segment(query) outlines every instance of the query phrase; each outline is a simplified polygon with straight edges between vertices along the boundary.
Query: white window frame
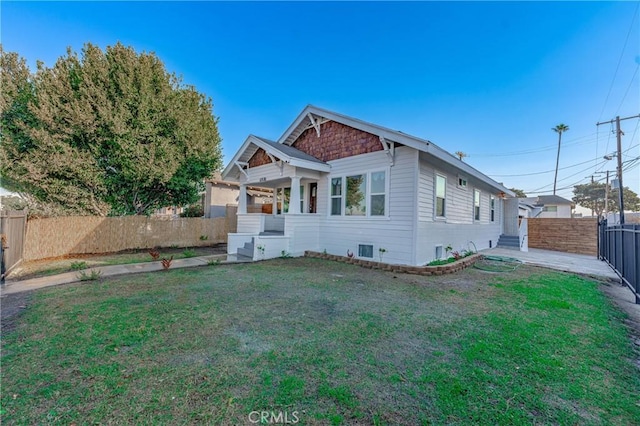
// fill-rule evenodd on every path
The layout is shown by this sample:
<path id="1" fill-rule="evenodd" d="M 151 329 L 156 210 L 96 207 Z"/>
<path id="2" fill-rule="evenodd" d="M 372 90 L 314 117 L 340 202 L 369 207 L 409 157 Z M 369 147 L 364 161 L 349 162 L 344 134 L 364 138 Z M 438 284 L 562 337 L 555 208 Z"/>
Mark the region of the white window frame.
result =
<path id="1" fill-rule="evenodd" d="M 358 247 L 357 258 L 368 259 L 374 259 L 374 244 L 370 243 L 358 243 Z M 371 246 L 371 257 L 361 256 L 360 253 L 360 247 L 362 246 Z"/>
<path id="2" fill-rule="evenodd" d="M 461 175 L 458 175 L 457 178 L 457 187 L 461 189 L 466 190 L 468 185 L 468 181 L 467 178 Z"/>
<path id="3" fill-rule="evenodd" d="M 340 217 L 344 216 L 344 204 L 345 204 L 344 200 L 345 196 L 344 191 L 345 193 L 344 183 L 345 178 L 341 176 L 339 177 L 329 176 L 329 192 L 328 190 L 329 197 L 329 206 L 328 210 L 329 216 L 335 217 L 340 216 Z M 340 191 L 340 195 L 332 195 L 333 183 L 333 179 L 341 179 Z M 333 199 L 340 199 L 340 214 L 333 214 Z"/>
<path id="4" fill-rule="evenodd" d="M 474 222 L 479 222 L 481 219 L 481 209 L 482 203 L 481 201 L 482 197 L 482 193 L 479 189 L 475 188 L 474 187 L 473 198 L 473 218 Z M 476 194 L 477 196 L 477 206 L 476 203 Z M 476 211 L 477 208 L 477 213 Z"/>
<path id="5" fill-rule="evenodd" d="M 496 198 L 494 195 L 490 195 L 490 222 L 494 223 L 495 222 L 496 210 Z"/>
<path id="6" fill-rule="evenodd" d="M 350 220 L 365 219 L 389 219 L 389 206 L 390 170 L 388 166 L 387 168 L 377 168 L 364 171 L 357 171 L 328 176 L 329 189 L 328 194 L 328 201 L 329 205 L 328 212 L 329 217 L 349 218 Z M 346 215 L 347 177 L 357 176 L 362 175 L 366 176 L 365 198 L 366 196 L 365 215 Z M 372 194 L 371 190 L 372 178 L 372 174 L 382 172 L 385 174 L 385 192 Z M 371 215 L 371 195 L 385 195 L 384 211 L 384 215 Z M 332 184 L 333 179 L 341 179 L 342 196 L 331 196 Z M 341 214 L 332 214 L 332 203 L 334 198 L 341 198 Z"/>
<path id="7" fill-rule="evenodd" d="M 434 218 L 441 220 L 446 219 L 447 215 L 447 178 L 445 174 L 440 173 L 436 172 L 434 182 Z M 437 201 L 439 197 L 437 192 L 438 190 L 438 177 L 444 178 L 444 192 L 445 190 L 443 201 L 444 199 L 443 207 L 444 211 L 442 216 L 438 215 L 438 206 Z"/>

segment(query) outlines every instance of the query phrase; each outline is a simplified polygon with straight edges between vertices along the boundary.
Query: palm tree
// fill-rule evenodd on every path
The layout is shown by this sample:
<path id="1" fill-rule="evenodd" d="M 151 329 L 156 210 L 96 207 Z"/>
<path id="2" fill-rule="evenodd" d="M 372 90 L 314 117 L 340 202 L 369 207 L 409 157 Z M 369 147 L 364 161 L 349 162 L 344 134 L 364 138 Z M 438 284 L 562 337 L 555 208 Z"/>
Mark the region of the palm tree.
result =
<path id="1" fill-rule="evenodd" d="M 456 151 L 454 154 L 459 157 L 459 158 L 462 162 L 462 159 L 468 156 L 467 154 L 461 151 Z"/>
<path id="2" fill-rule="evenodd" d="M 559 137 L 558 144 L 557 158 L 556 165 L 554 181 L 553 194 L 554 196 L 556 193 L 556 186 L 558 169 L 559 163 L 560 149 L 561 143 L 562 133 L 567 131 L 569 130 L 569 126 L 561 123 L 553 128 L 551 129 L 555 132 L 558 133 Z"/>

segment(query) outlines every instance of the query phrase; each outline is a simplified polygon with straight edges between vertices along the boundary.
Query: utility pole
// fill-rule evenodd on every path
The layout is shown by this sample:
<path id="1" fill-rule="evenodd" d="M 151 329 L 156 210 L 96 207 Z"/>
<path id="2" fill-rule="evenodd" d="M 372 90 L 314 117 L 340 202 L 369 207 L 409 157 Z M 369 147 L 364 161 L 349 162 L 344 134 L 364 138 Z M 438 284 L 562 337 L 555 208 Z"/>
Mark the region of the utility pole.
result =
<path id="1" fill-rule="evenodd" d="M 609 186 L 609 170 L 607 170 L 606 173 L 606 177 L 605 196 L 604 217 L 606 221 L 608 217 L 608 206 Z"/>
<path id="2" fill-rule="evenodd" d="M 623 182 L 622 177 L 622 155 L 621 140 L 623 133 L 620 127 L 620 121 L 630 119 L 636 118 L 640 118 L 640 114 L 637 115 L 623 118 L 621 118 L 618 116 L 613 120 L 605 122 L 600 122 L 596 124 L 598 126 L 602 124 L 616 123 L 617 154 L 617 166 L 619 199 L 620 215 L 620 224 L 624 225 L 625 220 L 624 215 Z"/>

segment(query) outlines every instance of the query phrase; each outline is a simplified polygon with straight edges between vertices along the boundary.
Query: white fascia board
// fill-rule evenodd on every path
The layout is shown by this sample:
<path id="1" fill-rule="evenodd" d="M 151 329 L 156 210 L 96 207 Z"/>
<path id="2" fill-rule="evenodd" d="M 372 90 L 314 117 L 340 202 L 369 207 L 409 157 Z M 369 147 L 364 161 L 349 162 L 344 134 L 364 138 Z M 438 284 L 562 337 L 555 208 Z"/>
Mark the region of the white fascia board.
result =
<path id="1" fill-rule="evenodd" d="M 252 143 L 261 148 L 266 152 L 274 155 L 284 162 L 291 165 L 291 166 L 305 168 L 313 170 L 330 172 L 330 165 L 306 160 L 293 157 L 286 154 L 269 144 L 265 143 L 259 139 L 254 137 L 250 136 Z"/>
<path id="2" fill-rule="evenodd" d="M 221 174 L 222 179 L 226 179 L 236 165 L 236 162 L 240 160 L 241 157 L 244 153 L 251 143 L 255 143 L 256 138 L 252 135 L 249 135 L 245 141 L 225 168 Z"/>
<path id="3" fill-rule="evenodd" d="M 440 160 L 453 166 L 469 176 L 471 176 L 503 192 L 511 197 L 515 197 L 515 193 L 514 193 L 503 185 L 490 178 L 471 166 L 465 163 L 441 148 L 431 143 L 429 143 L 423 151 L 428 154 Z"/>
<path id="4" fill-rule="evenodd" d="M 304 168 L 317 171 L 326 172 L 330 172 L 331 168 L 330 164 L 325 164 L 293 158 L 288 162 L 292 166 L 297 167 Z"/>

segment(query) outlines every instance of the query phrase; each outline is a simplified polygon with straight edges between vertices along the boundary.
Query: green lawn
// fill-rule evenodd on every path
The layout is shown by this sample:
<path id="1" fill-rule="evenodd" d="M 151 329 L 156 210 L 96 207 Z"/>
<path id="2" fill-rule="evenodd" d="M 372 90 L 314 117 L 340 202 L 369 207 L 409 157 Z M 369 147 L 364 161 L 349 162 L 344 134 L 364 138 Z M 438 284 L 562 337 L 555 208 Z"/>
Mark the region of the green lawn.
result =
<path id="1" fill-rule="evenodd" d="M 2 338 L 2 424 L 79 424 L 102 423 L 129 424 L 250 424 L 262 411 L 299 424 L 639 424 L 640 373 L 633 363 L 633 347 L 620 320 L 621 315 L 597 289 L 597 283 L 575 276 L 524 266 L 510 273 L 493 274 L 471 269 L 449 276 L 423 277 L 370 270 L 351 265 L 305 258 L 177 270 L 124 277 L 37 291 L 15 330 Z"/>

